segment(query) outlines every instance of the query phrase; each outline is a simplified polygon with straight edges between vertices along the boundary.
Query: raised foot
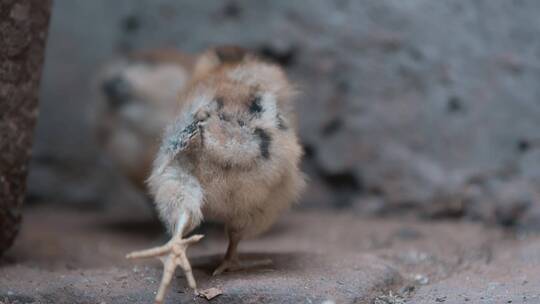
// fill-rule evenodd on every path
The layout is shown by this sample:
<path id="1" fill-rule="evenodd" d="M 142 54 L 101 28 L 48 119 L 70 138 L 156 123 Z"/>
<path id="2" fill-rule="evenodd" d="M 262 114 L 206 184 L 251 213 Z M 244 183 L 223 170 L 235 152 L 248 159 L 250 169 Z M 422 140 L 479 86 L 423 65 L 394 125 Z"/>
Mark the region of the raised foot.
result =
<path id="1" fill-rule="evenodd" d="M 155 299 L 155 303 L 162 303 L 166 290 L 172 279 L 175 270 L 177 266 L 182 267 L 189 285 L 194 290 L 196 295 L 198 295 L 196 284 L 189 261 L 186 254 L 187 247 L 192 244 L 197 242 L 205 236 L 202 235 L 194 235 L 186 239 L 183 239 L 179 237 L 173 237 L 169 242 L 162 246 L 140 251 L 136 251 L 128 254 L 126 258 L 131 259 L 157 257 L 163 262 L 163 276 Z"/>
<path id="2" fill-rule="evenodd" d="M 241 264 L 237 258 L 232 259 L 224 259 L 220 265 L 215 269 L 212 275 L 214 276 L 219 275 L 225 272 L 237 271 L 259 267 L 269 266 L 272 265 L 272 260 L 268 259 L 253 261 L 243 261 Z"/>

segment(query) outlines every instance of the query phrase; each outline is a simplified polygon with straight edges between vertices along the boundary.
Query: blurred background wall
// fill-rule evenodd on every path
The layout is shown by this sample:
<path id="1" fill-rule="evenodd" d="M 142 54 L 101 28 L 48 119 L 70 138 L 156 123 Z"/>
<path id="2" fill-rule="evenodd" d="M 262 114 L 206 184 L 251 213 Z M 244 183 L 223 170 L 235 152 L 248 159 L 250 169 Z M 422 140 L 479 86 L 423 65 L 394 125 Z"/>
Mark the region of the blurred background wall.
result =
<path id="1" fill-rule="evenodd" d="M 138 202 L 145 200 L 110 165 L 95 143 L 90 116 L 96 97 L 96 76 L 101 65 L 111 58 L 134 50 L 161 47 L 174 47 L 194 53 L 217 44 L 237 44 L 257 51 L 281 63 L 302 92 L 297 103 L 302 140 L 306 150 L 304 167 L 310 178 L 310 186 L 303 198 L 303 208 L 349 208 L 363 214 L 409 213 L 429 217 L 464 217 L 507 225 L 533 226 L 540 216 L 539 188 L 540 178 L 540 22 L 537 13 L 540 5 L 538 1 L 479 0 L 471 1 L 393 0 L 353 1 L 277 1 L 55 0 L 53 10 L 41 94 L 40 113 L 29 182 L 29 202 L 65 204 L 82 208 L 95 208 L 112 205 L 119 200 Z"/>

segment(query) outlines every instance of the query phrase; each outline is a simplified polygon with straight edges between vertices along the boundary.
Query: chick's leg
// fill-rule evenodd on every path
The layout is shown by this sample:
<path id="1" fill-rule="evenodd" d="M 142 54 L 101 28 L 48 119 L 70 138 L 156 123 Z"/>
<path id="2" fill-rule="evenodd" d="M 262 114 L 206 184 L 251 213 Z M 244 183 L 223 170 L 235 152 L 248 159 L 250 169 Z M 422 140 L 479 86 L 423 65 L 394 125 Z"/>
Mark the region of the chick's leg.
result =
<path id="1" fill-rule="evenodd" d="M 240 262 L 238 255 L 237 249 L 239 243 L 242 238 L 242 232 L 229 228 L 228 227 L 227 231 L 229 242 L 226 254 L 221 264 L 214 270 L 213 275 L 218 275 L 228 271 L 235 271 L 247 269 L 264 266 L 268 266 L 272 264 L 272 260 L 268 259 L 257 260 L 253 261 L 244 261 Z"/>
<path id="2" fill-rule="evenodd" d="M 182 267 L 189 285 L 197 294 L 197 288 L 190 264 L 186 254 L 187 247 L 192 244 L 199 241 L 204 235 L 194 235 L 184 240 L 182 236 L 189 222 L 189 215 L 184 213 L 180 217 L 177 224 L 175 234 L 170 241 L 165 244 L 165 245 L 145 250 L 133 252 L 127 255 L 126 258 L 131 259 L 157 257 L 163 262 L 163 276 L 155 299 L 155 303 L 162 303 L 165 295 L 166 290 L 172 279 L 175 270 L 177 266 Z"/>
<path id="3" fill-rule="evenodd" d="M 237 248 L 239 243 L 241 239 L 241 234 L 237 231 L 227 227 L 227 232 L 229 240 L 227 251 L 225 255 L 224 259 L 220 265 L 214 270 L 213 275 L 218 275 L 226 271 L 232 271 L 240 269 L 240 265 L 237 252 Z"/>

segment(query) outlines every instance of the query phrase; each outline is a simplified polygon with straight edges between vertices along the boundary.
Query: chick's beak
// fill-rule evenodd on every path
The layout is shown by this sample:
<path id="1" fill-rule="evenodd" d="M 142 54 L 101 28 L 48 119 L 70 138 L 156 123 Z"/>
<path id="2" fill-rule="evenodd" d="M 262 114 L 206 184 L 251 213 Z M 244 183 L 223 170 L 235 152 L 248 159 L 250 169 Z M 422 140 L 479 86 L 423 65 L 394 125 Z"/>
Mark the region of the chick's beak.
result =
<path id="1" fill-rule="evenodd" d="M 210 114 L 208 110 L 203 108 L 204 109 L 199 109 L 195 114 L 194 116 L 196 121 L 200 123 L 203 122 L 205 122 L 210 116 Z"/>

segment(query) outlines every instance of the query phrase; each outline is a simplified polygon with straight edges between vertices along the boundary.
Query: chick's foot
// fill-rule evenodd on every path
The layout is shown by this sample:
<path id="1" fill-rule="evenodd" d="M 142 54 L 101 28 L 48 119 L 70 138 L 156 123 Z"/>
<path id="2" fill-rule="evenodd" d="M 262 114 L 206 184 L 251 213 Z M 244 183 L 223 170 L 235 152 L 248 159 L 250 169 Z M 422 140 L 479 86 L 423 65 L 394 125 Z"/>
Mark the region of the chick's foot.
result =
<path id="1" fill-rule="evenodd" d="M 271 266 L 273 263 L 271 259 L 265 259 L 253 261 L 244 261 L 240 262 L 238 258 L 225 258 L 222 262 L 214 271 L 212 275 L 214 276 L 219 275 L 225 272 L 232 272 L 236 271 L 245 270 L 261 267 Z"/>
<path id="2" fill-rule="evenodd" d="M 189 286 L 198 294 L 196 284 L 189 261 L 187 258 L 186 251 L 188 246 L 199 241 L 204 235 L 194 235 L 186 239 L 182 239 L 181 237 L 173 237 L 169 242 L 162 246 L 140 251 L 136 251 L 128 254 L 125 258 L 132 259 L 156 257 L 160 259 L 163 263 L 163 275 L 155 300 L 156 304 L 163 302 L 165 292 L 172 279 L 175 270 L 178 266 L 182 268 L 185 274 Z"/>
<path id="3" fill-rule="evenodd" d="M 221 274 L 224 272 L 229 271 L 236 271 L 241 269 L 242 268 L 238 259 L 239 258 L 227 258 L 222 261 L 222 262 L 214 271 L 212 274 L 214 276 Z"/>

